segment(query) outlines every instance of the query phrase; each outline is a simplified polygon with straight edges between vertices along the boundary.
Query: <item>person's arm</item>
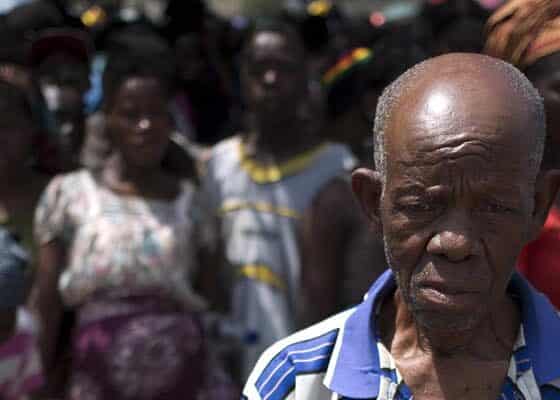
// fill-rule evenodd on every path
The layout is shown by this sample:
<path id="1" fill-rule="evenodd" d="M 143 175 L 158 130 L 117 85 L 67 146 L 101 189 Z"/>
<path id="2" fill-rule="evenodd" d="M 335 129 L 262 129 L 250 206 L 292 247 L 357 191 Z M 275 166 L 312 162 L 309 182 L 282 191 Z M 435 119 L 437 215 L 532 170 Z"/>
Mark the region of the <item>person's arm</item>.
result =
<path id="1" fill-rule="evenodd" d="M 65 194 L 63 177 L 56 177 L 48 186 L 41 198 L 35 211 L 34 228 L 34 236 L 38 259 L 30 301 L 30 308 L 36 312 L 39 320 L 39 349 L 47 386 L 45 396 L 56 395 L 62 374 L 62 369 L 58 358 L 62 349 L 59 349 L 64 313 L 63 303 L 58 288 L 59 277 L 65 267 L 66 259 L 66 245 L 62 239 L 64 230 L 69 227 L 66 215 L 66 205 L 70 201 Z"/>
<path id="2" fill-rule="evenodd" d="M 341 307 L 347 307 L 360 301 L 369 287 L 386 268 L 382 242 L 378 233 L 371 231 L 355 200 L 349 183 L 340 178 L 331 182 L 324 187 L 303 217 L 301 298 L 298 304 L 298 319 L 300 326 L 306 326 L 323 319 L 339 311 Z"/>
<path id="3" fill-rule="evenodd" d="M 312 204 L 303 217 L 302 226 L 302 250 L 301 298 L 298 304 L 298 319 L 301 326 L 306 326 L 324 318 L 336 311 L 338 303 L 340 285 L 343 273 L 345 254 L 345 249 L 353 232 L 356 228 L 356 207 L 349 184 L 342 180 L 337 179 L 326 185 L 316 197 Z"/>
<path id="4" fill-rule="evenodd" d="M 200 292 L 208 301 L 212 310 L 219 311 L 227 311 L 228 295 L 227 291 L 220 279 L 220 269 L 223 264 L 222 246 L 218 237 L 217 242 L 211 246 L 204 245 L 198 248 L 197 257 L 199 265 L 199 270 L 197 276 L 196 286 Z"/>
<path id="5" fill-rule="evenodd" d="M 59 370 L 57 363 L 57 350 L 64 309 L 58 288 L 58 282 L 61 270 L 64 263 L 64 250 L 61 244 L 56 240 L 48 243 L 40 247 L 39 254 L 38 270 L 36 276 L 34 300 L 34 308 L 37 310 L 41 326 L 39 338 L 39 344 L 42 363 L 47 383 L 47 390 L 57 391 L 55 387 L 51 387 L 56 385 L 54 373 Z"/>
<path id="6" fill-rule="evenodd" d="M 196 250 L 198 268 L 195 280 L 195 287 L 208 302 L 212 310 L 217 311 L 227 311 L 228 294 L 220 277 L 223 264 L 223 245 L 220 233 L 220 220 L 216 213 L 216 201 L 212 195 L 212 190 L 210 189 L 211 181 L 207 177 L 203 177 L 203 185 L 196 195 L 193 204 L 194 211 L 193 215 L 195 230 Z"/>

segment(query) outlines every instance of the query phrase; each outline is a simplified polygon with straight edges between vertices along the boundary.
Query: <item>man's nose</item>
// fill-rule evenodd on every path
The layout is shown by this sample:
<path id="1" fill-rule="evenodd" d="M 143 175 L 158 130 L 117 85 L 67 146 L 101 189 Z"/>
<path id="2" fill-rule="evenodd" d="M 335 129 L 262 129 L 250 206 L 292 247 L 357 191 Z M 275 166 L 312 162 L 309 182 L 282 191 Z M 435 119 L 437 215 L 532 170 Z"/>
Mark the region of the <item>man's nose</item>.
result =
<path id="1" fill-rule="evenodd" d="M 428 253 L 446 258 L 452 262 L 459 262 L 467 260 L 472 256 L 478 253 L 478 243 L 467 231 L 455 230 L 447 230 L 445 231 L 439 232 L 432 237 L 429 242 L 427 248 Z"/>
<path id="2" fill-rule="evenodd" d="M 143 118 L 138 121 L 137 126 L 140 131 L 145 131 L 150 129 L 152 125 L 152 123 L 150 119 L 148 118 Z"/>

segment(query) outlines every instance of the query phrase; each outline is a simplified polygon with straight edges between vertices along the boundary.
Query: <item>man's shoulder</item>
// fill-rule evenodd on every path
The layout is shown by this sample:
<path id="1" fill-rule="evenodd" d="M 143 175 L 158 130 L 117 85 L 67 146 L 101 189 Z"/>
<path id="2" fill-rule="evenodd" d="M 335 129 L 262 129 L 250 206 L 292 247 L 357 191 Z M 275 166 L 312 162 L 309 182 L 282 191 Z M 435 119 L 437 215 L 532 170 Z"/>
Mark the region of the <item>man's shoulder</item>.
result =
<path id="1" fill-rule="evenodd" d="M 223 179 L 230 174 L 232 170 L 236 170 L 238 167 L 240 157 L 239 156 L 239 146 L 241 138 L 237 135 L 223 140 L 215 145 L 207 152 L 205 160 L 204 159 L 205 180 L 219 180 Z"/>
<path id="2" fill-rule="evenodd" d="M 341 177 L 347 177 L 349 172 L 353 171 L 357 167 L 357 162 L 356 158 L 349 147 L 347 145 L 335 142 L 325 142 L 320 146 L 323 150 L 316 161 L 316 165 L 326 170 L 330 169 L 335 173 Z"/>
<path id="3" fill-rule="evenodd" d="M 284 399 L 295 387 L 296 376 L 301 375 L 322 374 L 326 372 L 332 355 L 335 351 L 338 335 L 345 322 L 355 309 L 351 309 L 336 315 L 279 341 L 266 350 L 260 358 L 248 380 L 244 390 L 244 397 L 250 399 Z"/>

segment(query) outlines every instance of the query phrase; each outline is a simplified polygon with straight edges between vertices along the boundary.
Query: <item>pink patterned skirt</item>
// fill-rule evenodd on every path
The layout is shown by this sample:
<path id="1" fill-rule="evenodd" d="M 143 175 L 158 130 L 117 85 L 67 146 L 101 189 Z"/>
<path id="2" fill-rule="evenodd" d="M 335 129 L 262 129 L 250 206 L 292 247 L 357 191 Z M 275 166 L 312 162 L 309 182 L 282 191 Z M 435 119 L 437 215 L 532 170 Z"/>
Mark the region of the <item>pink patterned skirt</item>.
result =
<path id="1" fill-rule="evenodd" d="M 73 340 L 72 359 L 72 372 L 67 395 L 68 400 L 129 399 L 171 400 L 230 399 L 239 398 L 237 390 L 229 380 L 216 378 L 208 360 L 202 326 L 198 315 L 186 312 L 176 303 L 156 294 L 132 295 L 112 292 L 104 294 L 89 302 L 78 310 L 78 318 Z"/>

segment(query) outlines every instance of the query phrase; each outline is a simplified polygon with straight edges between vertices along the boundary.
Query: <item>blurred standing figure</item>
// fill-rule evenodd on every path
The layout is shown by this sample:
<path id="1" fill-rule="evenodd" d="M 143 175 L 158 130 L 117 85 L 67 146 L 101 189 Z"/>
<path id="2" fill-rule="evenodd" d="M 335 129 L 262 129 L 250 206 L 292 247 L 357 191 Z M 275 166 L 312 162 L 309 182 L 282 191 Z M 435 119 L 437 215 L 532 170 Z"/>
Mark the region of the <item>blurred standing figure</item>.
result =
<path id="1" fill-rule="evenodd" d="M 193 185 L 172 175 L 161 165 L 173 126 L 168 112 L 174 68 L 166 58 L 153 58 L 134 53 L 120 58 L 113 58 L 107 66 L 104 77 L 104 108 L 107 132 L 113 144 L 113 153 L 98 174 L 83 170 L 55 178 L 45 192 L 36 213 L 36 239 L 40 246 L 41 263 L 38 275 L 39 309 L 42 320 L 42 348 L 44 364 L 48 371 L 54 370 L 61 361 L 61 316 L 64 309 L 76 310 L 77 318 L 72 337 L 72 374 L 66 396 L 70 399 L 198 399 L 206 385 L 209 368 L 207 353 L 199 318 L 206 304 L 192 289 L 197 260 L 200 220 Z"/>
<path id="2" fill-rule="evenodd" d="M 210 50 L 205 44 L 201 35 L 197 33 L 191 33 L 180 36 L 175 43 L 175 57 L 177 62 L 179 90 L 174 103 L 179 130 L 184 133 L 192 140 L 207 145 L 214 144 L 226 136 L 228 127 L 231 91 L 223 74 L 216 55 L 210 54 Z"/>
<path id="3" fill-rule="evenodd" d="M 0 64 L 0 182 L 0 224 L 21 238 L 24 247 L 30 251 L 33 247 L 33 236 L 32 231 L 33 213 L 41 193 L 48 182 L 48 177 L 36 171 L 33 167 L 33 146 L 39 131 L 38 121 L 34 112 L 35 102 L 32 95 L 33 91 L 30 77 L 26 70 L 13 64 Z"/>
<path id="4" fill-rule="evenodd" d="M 85 106 L 84 97 L 90 86 L 89 77 L 89 63 L 92 50 L 86 33 L 78 30 L 64 29 L 55 29 L 42 32 L 33 42 L 31 48 L 31 64 L 34 70 L 34 77 L 43 96 L 47 112 L 49 140 L 53 148 L 53 156 L 43 160 L 42 167 L 54 173 L 69 172 L 79 167 L 79 157 L 84 137 L 85 113 Z"/>
<path id="5" fill-rule="evenodd" d="M 227 65 L 230 60 L 225 60 L 220 47 L 223 45 L 227 24 L 212 13 L 204 0 L 170 0 L 166 7 L 167 25 L 165 32 L 174 47 L 178 73 L 178 91 L 172 107 L 179 131 L 194 141 L 206 145 L 212 145 L 231 134 L 231 118 L 230 111 L 233 96 L 232 77 Z"/>
<path id="6" fill-rule="evenodd" d="M 560 3 L 556 0 L 514 0 L 507 3 L 490 18 L 487 24 L 488 37 L 485 50 L 487 54 L 503 59 L 515 65 L 523 71 L 539 91 L 544 100 L 547 120 L 547 136 L 544 156 L 541 168 L 544 171 L 560 168 Z M 546 294 L 554 305 L 560 309 L 560 196 L 551 209 L 547 220 L 539 238 L 524 249 L 520 257 L 518 268 L 536 288 Z"/>
<path id="7" fill-rule="evenodd" d="M 348 148 L 340 144 L 323 143 L 312 128 L 318 125 L 308 100 L 308 83 L 303 46 L 297 34 L 283 25 L 270 24 L 256 29 L 247 42 L 242 61 L 242 88 L 250 114 L 250 124 L 247 132 L 216 145 L 210 158 L 204 183 L 211 207 L 218 215 L 227 271 L 232 287 L 229 302 L 234 320 L 248 333 L 256 333 L 256 343 L 246 343 L 241 359 L 241 374 L 244 379 L 265 347 L 294 331 L 298 325 L 314 321 L 338 308 L 337 296 L 343 268 L 344 250 L 360 218 L 351 206 L 351 192 L 346 178 L 355 161 Z"/>

